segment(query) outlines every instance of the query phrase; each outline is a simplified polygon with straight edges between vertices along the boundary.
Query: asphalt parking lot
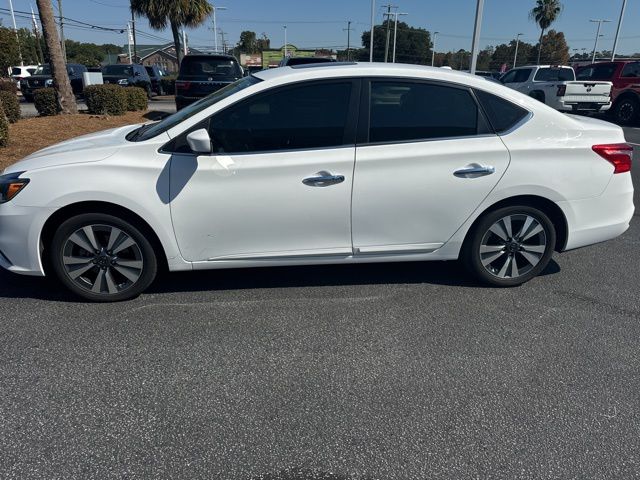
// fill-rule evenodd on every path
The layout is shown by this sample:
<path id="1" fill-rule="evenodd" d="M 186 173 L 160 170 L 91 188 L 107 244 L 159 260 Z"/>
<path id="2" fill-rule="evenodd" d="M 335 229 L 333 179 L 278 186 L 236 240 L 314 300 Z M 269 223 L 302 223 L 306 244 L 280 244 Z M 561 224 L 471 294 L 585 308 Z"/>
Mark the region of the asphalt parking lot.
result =
<path id="1" fill-rule="evenodd" d="M 484 289 L 471 282 L 456 263 L 404 264 L 261 269 L 165 275 L 147 294 L 127 303 L 106 305 L 80 304 L 48 280 L 0 274 L 0 479 L 140 478 L 277 479 L 543 479 L 628 479 L 640 476 L 640 221 L 637 214 L 629 231 L 617 240 L 560 255 L 540 278 L 516 289 Z M 640 129 L 627 129 L 627 139 L 640 145 Z M 640 168 L 635 167 L 635 184 L 640 186 Z"/>

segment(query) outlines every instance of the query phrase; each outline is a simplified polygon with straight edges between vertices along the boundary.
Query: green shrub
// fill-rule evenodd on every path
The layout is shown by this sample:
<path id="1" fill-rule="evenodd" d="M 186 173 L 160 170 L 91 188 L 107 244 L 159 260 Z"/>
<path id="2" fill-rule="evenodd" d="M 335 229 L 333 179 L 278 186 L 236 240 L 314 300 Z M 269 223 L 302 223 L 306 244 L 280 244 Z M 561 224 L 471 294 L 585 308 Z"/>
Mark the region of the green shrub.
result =
<path id="1" fill-rule="evenodd" d="M 0 80 L 0 91 L 5 91 L 17 94 L 17 85 L 15 82 L 8 80 Z"/>
<path id="2" fill-rule="evenodd" d="M 125 114 L 127 110 L 127 102 L 128 96 L 124 88 L 120 86 L 111 84 L 95 85 L 86 87 L 84 90 L 85 101 L 90 114 L 99 115 L 111 115 L 116 116 Z"/>
<path id="3" fill-rule="evenodd" d="M 177 76 L 175 75 L 171 75 L 173 76 L 168 76 L 162 77 L 160 81 L 162 89 L 165 95 L 174 95 L 175 93 L 175 83 Z"/>
<path id="4" fill-rule="evenodd" d="M 124 87 L 127 97 L 127 111 L 140 111 L 147 110 L 148 106 L 148 99 L 147 92 L 143 88 L 137 87 Z"/>
<path id="5" fill-rule="evenodd" d="M 9 135 L 9 123 L 0 105 L 0 147 L 5 147 L 8 145 Z"/>
<path id="6" fill-rule="evenodd" d="M 34 91 L 33 96 L 34 105 L 40 116 L 56 116 L 61 110 L 55 89 L 51 88 L 42 88 Z"/>
<path id="7" fill-rule="evenodd" d="M 9 122 L 13 123 L 17 122 L 20 118 L 20 106 L 18 98 L 16 94 L 6 91 L 0 91 L 0 103 Z"/>

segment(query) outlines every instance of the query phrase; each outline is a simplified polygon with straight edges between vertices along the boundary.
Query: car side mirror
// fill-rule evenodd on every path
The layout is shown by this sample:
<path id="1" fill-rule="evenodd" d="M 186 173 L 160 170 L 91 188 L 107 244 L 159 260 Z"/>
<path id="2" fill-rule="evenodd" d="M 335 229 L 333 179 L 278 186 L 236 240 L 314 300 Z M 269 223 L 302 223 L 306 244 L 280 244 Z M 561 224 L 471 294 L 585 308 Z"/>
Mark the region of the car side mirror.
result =
<path id="1" fill-rule="evenodd" d="M 195 153 L 199 153 L 206 154 L 212 153 L 211 139 L 207 130 L 205 129 L 200 129 L 192 132 L 187 135 L 186 139 L 190 149 Z"/>

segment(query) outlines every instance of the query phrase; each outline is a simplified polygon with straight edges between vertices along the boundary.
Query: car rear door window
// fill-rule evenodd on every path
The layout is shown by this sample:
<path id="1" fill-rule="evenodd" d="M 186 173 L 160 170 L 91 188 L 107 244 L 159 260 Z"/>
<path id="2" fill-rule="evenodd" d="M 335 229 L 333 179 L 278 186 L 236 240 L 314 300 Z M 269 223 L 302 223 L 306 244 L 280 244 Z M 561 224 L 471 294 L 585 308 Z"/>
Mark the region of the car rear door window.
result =
<path id="1" fill-rule="evenodd" d="M 597 65 L 592 65 L 579 69 L 576 75 L 576 80 L 584 80 L 607 81 L 611 80 L 616 70 L 616 64 L 595 64 Z"/>
<path id="2" fill-rule="evenodd" d="M 258 95 L 229 108 L 213 116 L 210 122 L 210 134 L 215 149 L 220 153 L 241 153 L 334 147 L 340 146 L 350 143 L 345 134 L 348 121 L 352 86 L 352 81 L 315 83 L 284 88 Z"/>
<path id="3" fill-rule="evenodd" d="M 486 114 L 491 125 L 496 133 L 504 133 L 514 127 L 530 113 L 527 110 L 509 101 L 497 96 L 481 90 L 476 90 L 475 94 Z"/>
<path id="4" fill-rule="evenodd" d="M 621 76 L 627 78 L 636 78 L 640 77 L 640 62 L 637 62 L 633 63 L 629 63 L 624 66 Z"/>
<path id="5" fill-rule="evenodd" d="M 380 142 L 391 142 L 414 141 L 439 138 L 473 136 L 479 133 L 480 115 L 477 105 L 468 89 L 452 87 L 435 84 L 397 81 L 372 81 L 371 86 L 369 141 L 373 143 Z"/>
<path id="6" fill-rule="evenodd" d="M 508 84 L 509 83 L 522 83 L 528 80 L 532 70 L 530 69 L 516 69 L 518 70 L 513 70 L 509 72 L 501 79 L 502 83 Z"/>

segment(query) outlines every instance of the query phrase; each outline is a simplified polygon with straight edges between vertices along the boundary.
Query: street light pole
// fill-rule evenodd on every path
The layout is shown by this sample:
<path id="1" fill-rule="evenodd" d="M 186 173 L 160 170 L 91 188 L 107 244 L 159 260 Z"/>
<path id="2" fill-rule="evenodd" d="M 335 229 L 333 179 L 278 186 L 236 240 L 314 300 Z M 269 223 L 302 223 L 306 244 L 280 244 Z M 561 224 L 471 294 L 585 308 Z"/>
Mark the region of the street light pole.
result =
<path id="1" fill-rule="evenodd" d="M 283 26 L 284 30 L 284 58 L 287 58 L 288 54 L 287 41 L 287 26 L 285 25 Z"/>
<path id="2" fill-rule="evenodd" d="M 21 66 L 25 65 L 24 64 L 23 59 L 21 52 L 20 40 L 18 34 L 15 16 L 13 8 L 12 0 L 9 0 L 9 4 L 13 23 L 13 27 L 17 42 L 18 48 L 19 57 Z"/>
<path id="3" fill-rule="evenodd" d="M 616 60 L 615 59 L 618 44 L 619 36 L 625 12 L 627 1 L 628 0 L 623 0 L 622 7 L 618 24 L 615 37 L 612 54 L 612 61 Z"/>
<path id="4" fill-rule="evenodd" d="M 66 45 L 64 34 L 64 30 L 63 26 L 64 24 L 64 20 L 62 8 L 62 0 L 58 0 L 59 21 L 60 31 L 60 39 L 63 57 L 65 63 L 67 62 Z"/>
<path id="5" fill-rule="evenodd" d="M 370 62 L 373 62 L 373 51 L 374 39 L 375 7 L 375 0 L 371 0 L 371 21 L 370 42 Z"/>
<path id="6" fill-rule="evenodd" d="M 393 53 L 392 62 L 395 63 L 396 59 L 397 34 L 398 24 L 398 17 L 401 15 L 409 15 L 406 13 L 400 13 L 396 11 L 394 14 L 395 16 L 394 38 L 393 45 Z"/>
<path id="7" fill-rule="evenodd" d="M 483 12 L 484 0 L 477 0 L 477 4 L 476 13 L 472 46 L 470 72 L 473 75 L 476 71 L 478 52 L 479 54 L 479 45 Z"/>
<path id="8" fill-rule="evenodd" d="M 600 32 L 602 23 L 610 23 L 610 20 L 601 19 L 597 20 L 590 20 L 590 22 L 594 23 L 598 23 L 597 31 L 596 36 L 593 52 L 592 61 L 592 63 L 595 63 L 596 56 L 599 37 L 600 37 Z"/>
<path id="9" fill-rule="evenodd" d="M 516 42 L 515 53 L 514 57 L 513 68 L 515 68 L 517 63 L 517 58 L 519 43 L 519 38 L 524 34 L 522 33 L 518 33 L 516 37 Z"/>
<path id="10" fill-rule="evenodd" d="M 217 18 L 216 14 L 217 10 L 225 10 L 228 8 L 224 7 L 214 6 L 212 5 L 213 20 L 214 38 L 214 48 L 216 52 L 219 52 L 218 48 L 217 27 Z"/>
<path id="11" fill-rule="evenodd" d="M 434 66 L 436 49 L 436 44 L 437 36 L 439 33 L 440 32 L 436 31 L 433 33 L 433 37 L 432 56 L 431 64 L 432 68 Z"/>

